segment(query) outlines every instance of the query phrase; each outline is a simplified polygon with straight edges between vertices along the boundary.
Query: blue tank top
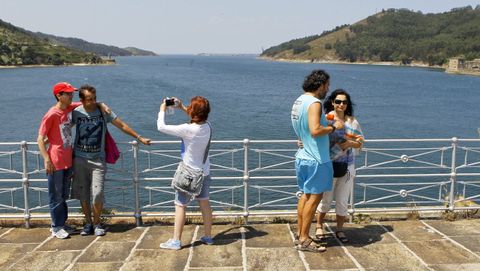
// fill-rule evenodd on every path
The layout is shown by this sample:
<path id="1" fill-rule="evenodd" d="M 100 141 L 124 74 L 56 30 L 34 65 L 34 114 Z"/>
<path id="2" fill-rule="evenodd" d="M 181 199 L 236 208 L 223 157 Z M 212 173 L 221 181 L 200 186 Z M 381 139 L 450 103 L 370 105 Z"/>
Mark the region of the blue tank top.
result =
<path id="1" fill-rule="evenodd" d="M 304 147 L 298 150 L 296 154 L 296 158 L 299 159 L 316 160 L 322 164 L 330 161 L 329 150 L 329 139 L 328 134 L 315 137 L 311 136 L 308 124 L 308 109 L 310 105 L 316 102 L 320 103 L 322 105 L 320 100 L 310 95 L 303 94 L 294 102 L 291 113 L 291 117 L 292 125 L 298 138 L 302 141 Z M 322 113 L 320 119 L 320 124 L 323 126 L 327 126 L 328 122 L 322 109 Z"/>

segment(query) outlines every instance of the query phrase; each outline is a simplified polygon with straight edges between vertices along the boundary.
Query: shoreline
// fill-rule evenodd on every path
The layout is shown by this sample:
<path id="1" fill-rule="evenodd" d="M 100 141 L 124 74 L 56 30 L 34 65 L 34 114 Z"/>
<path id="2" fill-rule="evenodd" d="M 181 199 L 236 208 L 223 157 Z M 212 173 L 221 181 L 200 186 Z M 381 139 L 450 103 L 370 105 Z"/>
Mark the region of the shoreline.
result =
<path id="1" fill-rule="evenodd" d="M 59 67 L 74 67 L 93 66 L 109 66 L 118 65 L 114 62 L 109 62 L 107 63 L 99 63 L 95 64 L 83 63 L 75 63 L 63 65 L 40 64 L 38 65 L 14 65 L 10 66 L 0 65 L 0 69 L 7 69 L 26 68 L 40 68 Z"/>
<path id="2" fill-rule="evenodd" d="M 308 64 L 306 63 L 319 64 L 336 64 L 359 65 L 366 65 L 387 66 L 410 67 L 417 67 L 422 68 L 437 69 L 446 70 L 446 67 L 442 66 L 430 66 L 424 63 L 416 62 L 409 64 L 402 64 L 398 62 L 373 62 L 375 61 L 367 62 L 352 62 L 336 60 L 312 60 L 291 59 L 277 58 L 279 59 L 268 57 L 263 57 L 259 56 L 258 59 L 269 61 L 277 62 L 294 63 L 303 63 Z"/>

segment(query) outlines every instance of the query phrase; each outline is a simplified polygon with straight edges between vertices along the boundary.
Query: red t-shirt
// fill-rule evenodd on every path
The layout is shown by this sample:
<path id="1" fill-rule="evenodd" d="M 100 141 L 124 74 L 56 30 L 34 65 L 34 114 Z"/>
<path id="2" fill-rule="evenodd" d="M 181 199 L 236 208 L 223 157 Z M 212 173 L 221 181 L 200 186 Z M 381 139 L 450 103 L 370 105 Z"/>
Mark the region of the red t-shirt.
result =
<path id="1" fill-rule="evenodd" d="M 78 102 L 73 102 L 68 108 L 61 110 L 54 106 L 49 109 L 42 119 L 39 130 L 39 135 L 48 137 L 49 141 L 48 154 L 56 170 L 61 170 L 69 168 L 72 166 L 72 155 L 73 151 L 72 148 L 73 144 L 72 131 L 72 119 L 71 112 L 82 103 Z"/>

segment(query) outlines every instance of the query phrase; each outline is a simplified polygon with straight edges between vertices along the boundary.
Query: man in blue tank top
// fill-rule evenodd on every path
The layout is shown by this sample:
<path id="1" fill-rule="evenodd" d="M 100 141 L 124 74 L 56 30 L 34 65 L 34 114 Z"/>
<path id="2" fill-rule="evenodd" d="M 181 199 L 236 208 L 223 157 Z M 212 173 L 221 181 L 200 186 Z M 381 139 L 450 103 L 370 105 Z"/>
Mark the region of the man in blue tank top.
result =
<path id="1" fill-rule="evenodd" d="M 337 129 L 343 128 L 343 123 L 339 122 L 329 125 L 322 110 L 322 103 L 320 99 L 324 99 L 328 91 L 329 85 L 329 76 L 324 70 L 314 70 L 305 79 L 303 85 L 304 94 L 297 98 L 293 105 L 291 113 L 291 119 L 293 127 L 297 136 L 303 142 L 303 147 L 297 151 L 295 164 L 296 168 L 297 180 L 299 188 L 303 193 L 299 200 L 297 209 L 298 219 L 298 226 L 297 233 L 298 239 L 297 248 L 304 251 L 321 252 L 326 250 L 326 248 L 315 244 L 309 234 L 310 226 L 317 207 L 322 197 L 324 191 L 330 191 L 332 188 L 333 174 L 332 164 L 329 155 L 329 140 L 328 135 Z"/>

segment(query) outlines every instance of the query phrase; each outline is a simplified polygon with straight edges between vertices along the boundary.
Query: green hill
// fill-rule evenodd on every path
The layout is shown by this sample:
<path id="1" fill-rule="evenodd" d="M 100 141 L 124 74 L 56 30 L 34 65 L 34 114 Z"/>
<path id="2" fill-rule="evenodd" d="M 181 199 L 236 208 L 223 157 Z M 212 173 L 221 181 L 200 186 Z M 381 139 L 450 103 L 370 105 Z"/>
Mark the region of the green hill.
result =
<path id="1" fill-rule="evenodd" d="M 76 49 L 84 52 L 93 53 L 103 56 L 153 56 L 157 55 L 153 52 L 144 50 L 132 47 L 124 48 L 120 48 L 115 46 L 93 43 L 77 38 L 69 38 L 56 36 L 39 32 L 36 33 L 30 32 L 34 35 L 43 39 L 47 39 L 53 43 L 59 45 L 67 47 Z"/>
<path id="2" fill-rule="evenodd" d="M 74 49 L 56 45 L 47 39 L 43 39 L 31 34 L 30 32 L 0 20 L 0 65 L 6 66 L 25 65 L 61 65 L 79 63 L 83 63 L 94 64 L 103 63 L 103 60 L 97 55 L 91 53 L 87 53 Z"/>
<path id="3" fill-rule="evenodd" d="M 129 51 L 132 55 L 137 56 L 156 56 L 157 54 L 151 51 L 149 51 L 141 49 L 134 47 L 127 47 L 123 49 Z"/>
<path id="4" fill-rule="evenodd" d="M 318 35 L 293 40 L 270 48 L 264 51 L 261 56 L 265 58 L 309 61 L 385 62 L 396 62 L 406 64 L 416 61 L 431 65 L 444 65 L 449 58 L 462 55 L 468 60 L 480 57 L 480 5 L 475 8 L 470 7 L 456 8 L 448 12 L 433 14 L 425 14 L 404 9 L 390 9 L 371 16 L 355 24 L 342 26 Z"/>

